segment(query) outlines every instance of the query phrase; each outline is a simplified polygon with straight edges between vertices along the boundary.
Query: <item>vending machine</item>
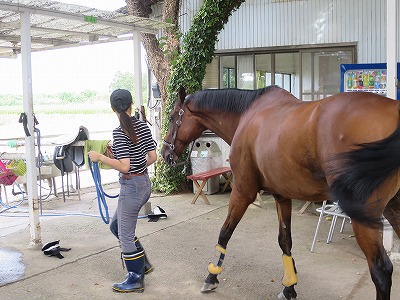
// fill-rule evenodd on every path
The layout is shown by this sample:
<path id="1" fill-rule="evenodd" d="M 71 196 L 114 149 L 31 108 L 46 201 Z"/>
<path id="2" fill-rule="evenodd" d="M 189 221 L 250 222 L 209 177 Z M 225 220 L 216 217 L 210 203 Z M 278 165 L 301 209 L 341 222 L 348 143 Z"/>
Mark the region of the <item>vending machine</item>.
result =
<path id="1" fill-rule="evenodd" d="M 341 64 L 341 84 L 340 88 L 341 92 L 353 92 L 357 91 L 366 92 L 370 92 L 379 94 L 385 96 L 387 95 L 387 67 L 386 63 L 377 63 L 373 64 Z M 400 78 L 400 62 L 397 65 L 397 78 Z M 397 88 L 397 99 L 400 100 L 400 90 Z"/>

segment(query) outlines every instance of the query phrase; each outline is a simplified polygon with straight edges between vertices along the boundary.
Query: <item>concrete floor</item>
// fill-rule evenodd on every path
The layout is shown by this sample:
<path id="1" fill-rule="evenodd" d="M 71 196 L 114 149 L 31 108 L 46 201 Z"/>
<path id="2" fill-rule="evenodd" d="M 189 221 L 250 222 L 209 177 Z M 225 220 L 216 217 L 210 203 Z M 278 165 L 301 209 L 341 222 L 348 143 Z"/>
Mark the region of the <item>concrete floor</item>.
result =
<path id="1" fill-rule="evenodd" d="M 7 283 L 7 278 L 0 282 L 0 300 L 86 299 L 169 299 L 173 300 L 210 299 L 232 300 L 237 299 L 275 299 L 282 290 L 281 279 L 283 272 L 281 253 L 277 240 L 278 228 L 275 206 L 270 197 L 262 196 L 267 209 L 251 205 L 229 241 L 223 272 L 219 277 L 221 283 L 216 291 L 206 294 L 199 293 L 208 271 L 207 266 L 210 261 L 215 261 L 214 254 L 219 231 L 226 217 L 229 193 L 208 195 L 211 205 L 205 205 L 201 198 L 194 205 L 190 204 L 193 194 L 184 194 L 168 196 L 153 195 L 151 199 L 152 207 L 159 204 L 166 212 L 169 218 L 149 223 L 147 218 L 139 219 L 137 232 L 155 269 L 152 273 L 146 276 L 146 288 L 143 294 L 118 294 L 111 291 L 112 284 L 122 280 L 126 272 L 121 265 L 119 244 L 100 217 L 96 194 L 93 188 L 87 188 L 81 191 L 81 200 L 75 195 L 68 196 L 64 204 L 61 197 L 44 202 L 43 209 L 48 216 L 41 217 L 42 243 L 60 240 L 60 247 L 71 247 L 70 252 L 63 252 L 64 259 L 45 256 L 42 251 L 29 249 L 29 231 L 27 218 L 0 217 L 0 249 L 16 254 L 16 266 L 23 266 L 22 274 L 13 275 L 12 282 Z M 323 220 L 315 251 L 311 254 L 310 249 L 318 217 L 315 213 L 315 207 L 310 206 L 304 214 L 297 214 L 304 202 L 294 201 L 292 226 L 293 244 L 293 257 L 296 262 L 299 279 L 296 289 L 299 299 L 313 300 L 318 299 L 375 299 L 374 287 L 370 279 L 366 261 L 352 234 L 351 227 L 347 225 L 342 235 L 337 231 L 331 244 L 324 243 L 331 221 Z M 400 292 L 400 263 L 395 263 L 393 280 L 392 299 L 398 299 Z M 117 193 L 116 184 L 111 184 L 104 187 L 109 194 Z M 114 211 L 116 200 L 108 199 L 110 214 Z M 0 268 L 0 280 L 7 277 L 1 276 L 6 270 Z M 49 216 L 59 212 L 64 216 Z"/>

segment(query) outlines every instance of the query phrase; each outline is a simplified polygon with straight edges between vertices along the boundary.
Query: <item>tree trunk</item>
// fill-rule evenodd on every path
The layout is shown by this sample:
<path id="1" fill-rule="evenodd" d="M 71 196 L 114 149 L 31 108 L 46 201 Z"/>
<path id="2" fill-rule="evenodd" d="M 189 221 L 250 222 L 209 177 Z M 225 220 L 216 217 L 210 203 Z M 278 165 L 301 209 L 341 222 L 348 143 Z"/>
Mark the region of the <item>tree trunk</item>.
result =
<path id="1" fill-rule="evenodd" d="M 164 0 L 162 21 L 171 20 L 171 23 L 175 25 L 175 27 L 171 27 L 163 30 L 166 42 L 162 50 L 160 44 L 156 36 L 151 34 L 141 33 L 141 40 L 147 54 L 147 60 L 160 88 L 161 96 L 163 107 L 167 98 L 167 83 L 170 77 L 170 72 L 173 55 L 166 55 L 163 53 L 175 53 L 179 51 L 179 39 L 176 32 L 179 10 L 181 0 Z M 147 18 L 151 15 L 151 9 L 150 5 L 159 1 L 153 0 L 146 1 L 140 0 L 126 0 L 128 13 L 132 15 Z"/>
<path id="2" fill-rule="evenodd" d="M 142 34 L 142 41 L 147 53 L 151 68 L 157 79 L 162 97 L 163 116 L 161 133 L 164 136 L 168 130 L 169 125 L 166 117 L 173 108 L 179 86 L 183 85 L 189 92 L 193 92 L 201 88 L 205 73 L 207 64 L 211 62 L 215 51 L 215 45 L 218 35 L 234 10 L 238 8 L 246 0 L 204 0 L 200 10 L 193 19 L 191 28 L 185 36 L 183 40 L 182 53 L 180 53 L 178 31 L 177 26 L 180 0 L 163 0 L 163 21 L 169 20 L 177 27 L 164 30 L 164 38 L 165 44 L 161 50 L 160 45 L 154 35 Z M 156 173 L 152 181 L 154 189 L 168 194 L 183 190 L 185 186 L 186 176 L 181 173 L 183 166 L 171 167 L 161 160 L 156 163 Z M 158 0 L 126 0 L 129 13 L 137 16 L 148 17 L 151 11 L 146 3 L 154 2 Z M 183 161 L 188 156 L 188 150 L 182 156 Z M 174 62 L 172 70 L 172 62 Z"/>

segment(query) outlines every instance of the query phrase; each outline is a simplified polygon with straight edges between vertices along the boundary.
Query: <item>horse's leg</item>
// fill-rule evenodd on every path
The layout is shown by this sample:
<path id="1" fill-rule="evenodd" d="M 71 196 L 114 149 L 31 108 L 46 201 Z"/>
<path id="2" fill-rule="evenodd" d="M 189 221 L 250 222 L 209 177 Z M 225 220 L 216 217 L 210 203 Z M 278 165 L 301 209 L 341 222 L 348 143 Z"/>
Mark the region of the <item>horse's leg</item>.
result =
<path id="1" fill-rule="evenodd" d="M 201 287 L 201 292 L 206 292 L 211 291 L 217 288 L 219 283 L 217 277 L 222 271 L 222 265 L 225 257 L 227 245 L 237 225 L 240 221 L 249 205 L 255 200 L 257 191 L 249 193 L 245 196 L 237 191 L 237 182 L 231 193 L 230 198 L 227 218 L 226 219 L 220 231 L 218 240 L 218 244 L 216 246 L 218 260 L 216 264 L 210 263 L 208 267 L 209 273 L 202 288 Z"/>
<path id="2" fill-rule="evenodd" d="M 278 217 L 279 225 L 279 230 L 278 241 L 283 253 L 282 257 L 283 259 L 284 271 L 284 275 L 282 281 L 284 288 L 283 292 L 278 295 L 278 299 L 287 300 L 294 299 L 298 296 L 293 286 L 298 282 L 294 260 L 291 255 L 292 244 L 291 229 L 291 223 L 292 203 L 291 199 L 285 198 L 279 195 L 273 195 L 275 199 Z"/>
<path id="3" fill-rule="evenodd" d="M 400 238 L 400 197 L 399 193 L 389 201 L 384 211 L 384 216 L 389 222 L 393 228 L 399 238 Z"/>
<path id="4" fill-rule="evenodd" d="M 376 290 L 376 300 L 389 300 L 392 282 L 392 278 L 393 266 L 383 246 L 380 230 L 376 228 L 367 227 L 355 221 L 352 221 L 352 226 L 358 243 L 361 249 L 364 253 L 367 259 L 368 264 L 372 280 L 374 282 Z"/>

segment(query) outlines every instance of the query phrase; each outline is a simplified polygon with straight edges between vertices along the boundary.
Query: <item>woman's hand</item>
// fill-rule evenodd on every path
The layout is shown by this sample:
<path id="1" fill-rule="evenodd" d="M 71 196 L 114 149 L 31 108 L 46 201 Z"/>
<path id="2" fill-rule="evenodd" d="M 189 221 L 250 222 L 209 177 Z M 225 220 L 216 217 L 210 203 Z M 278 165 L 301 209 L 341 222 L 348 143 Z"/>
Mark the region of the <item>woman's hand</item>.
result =
<path id="1" fill-rule="evenodd" d="M 92 162 L 96 162 L 100 161 L 102 154 L 98 152 L 94 151 L 88 151 L 88 155 L 90 159 Z"/>
<path id="2" fill-rule="evenodd" d="M 123 173 L 128 173 L 130 168 L 130 160 L 129 158 L 117 159 L 110 158 L 98 152 L 94 151 L 88 151 L 88 155 L 91 161 L 94 162 L 99 162 L 99 161 L 113 169 L 114 169 Z"/>

